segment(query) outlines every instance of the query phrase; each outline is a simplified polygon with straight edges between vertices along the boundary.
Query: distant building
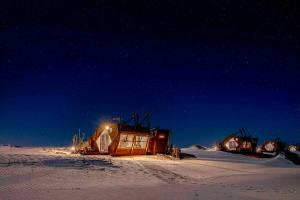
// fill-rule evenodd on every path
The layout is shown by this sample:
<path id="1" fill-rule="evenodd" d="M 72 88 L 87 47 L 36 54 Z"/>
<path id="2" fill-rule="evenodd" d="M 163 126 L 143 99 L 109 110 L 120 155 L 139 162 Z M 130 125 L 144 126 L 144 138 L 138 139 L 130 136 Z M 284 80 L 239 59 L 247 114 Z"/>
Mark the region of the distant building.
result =
<path id="1" fill-rule="evenodd" d="M 297 144 L 289 145 L 288 149 L 291 153 L 292 152 L 300 151 L 300 143 Z"/>
<path id="2" fill-rule="evenodd" d="M 236 133 L 230 134 L 230 135 L 226 137 L 223 141 L 219 143 L 219 149 L 223 151 L 241 153 L 255 153 L 258 140 L 257 138 L 253 138 L 249 133 L 247 133 L 245 129 L 241 129 Z"/>
<path id="3" fill-rule="evenodd" d="M 145 118 L 140 124 L 138 120 L 138 117 L 135 113 L 132 118 L 126 122 L 121 122 L 121 119 L 117 122 L 101 123 L 94 133 L 88 140 L 89 144 L 89 150 L 82 152 L 88 154 L 93 151 L 93 154 L 125 155 L 143 155 L 166 154 L 168 149 L 170 137 L 170 131 L 166 129 L 154 128 L 156 129 L 151 129 L 148 122 L 148 126 L 143 126 L 142 123 L 145 122 Z M 134 125 L 130 125 L 127 123 L 131 120 L 134 120 Z"/>
<path id="4" fill-rule="evenodd" d="M 276 155 L 281 152 L 283 152 L 285 147 L 285 143 L 283 142 L 278 138 L 273 140 L 268 140 L 266 141 L 262 144 L 260 149 L 261 153 L 265 153 L 265 154 L 267 153 Z"/>

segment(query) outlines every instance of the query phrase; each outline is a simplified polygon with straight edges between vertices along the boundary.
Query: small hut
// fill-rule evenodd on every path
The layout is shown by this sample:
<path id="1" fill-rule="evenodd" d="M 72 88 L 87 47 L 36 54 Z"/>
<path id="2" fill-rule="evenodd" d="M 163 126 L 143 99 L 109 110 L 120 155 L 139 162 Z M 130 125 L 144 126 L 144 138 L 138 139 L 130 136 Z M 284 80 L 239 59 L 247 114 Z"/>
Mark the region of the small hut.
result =
<path id="1" fill-rule="evenodd" d="M 285 145 L 285 143 L 278 138 L 273 140 L 268 140 L 263 143 L 260 149 L 261 153 L 264 153 L 277 154 L 284 151 Z"/>
<path id="2" fill-rule="evenodd" d="M 294 163 L 298 165 L 300 165 L 300 143 L 297 144 L 289 145 L 288 149 L 284 152 L 285 157 Z"/>
<path id="3" fill-rule="evenodd" d="M 288 149 L 291 153 L 292 152 L 300 151 L 300 143 L 297 144 L 289 145 Z"/>
<path id="4" fill-rule="evenodd" d="M 220 144 L 219 142 L 219 149 L 223 151 L 229 152 L 242 153 L 254 153 L 257 145 L 258 139 L 256 138 L 254 138 L 243 128 L 238 131 L 238 132 L 231 134 L 224 139 Z"/>
<path id="5" fill-rule="evenodd" d="M 98 154 L 121 155 L 128 155 L 165 154 L 168 148 L 170 136 L 170 131 L 166 129 L 162 129 L 158 128 L 152 129 L 150 128 L 149 115 L 146 115 L 140 124 L 139 120 L 138 115 L 134 113 L 132 117 L 128 120 L 124 122 L 120 120 L 116 121 L 112 120 L 111 122 L 107 123 L 101 123 L 94 133 L 89 139 L 89 144 L 92 152 L 97 152 Z M 148 122 L 146 126 L 143 125 L 144 122 Z M 128 124 L 132 121 L 134 121 L 134 124 Z"/>

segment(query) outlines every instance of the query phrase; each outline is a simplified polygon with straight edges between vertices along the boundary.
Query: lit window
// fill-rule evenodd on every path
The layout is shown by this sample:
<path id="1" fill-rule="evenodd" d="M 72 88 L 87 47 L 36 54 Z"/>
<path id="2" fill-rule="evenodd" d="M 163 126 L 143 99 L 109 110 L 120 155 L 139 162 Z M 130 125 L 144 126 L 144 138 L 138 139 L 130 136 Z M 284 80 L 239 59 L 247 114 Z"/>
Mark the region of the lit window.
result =
<path id="1" fill-rule="evenodd" d="M 142 136 L 136 135 L 135 137 L 135 141 L 133 147 L 136 148 L 146 148 L 146 147 L 148 140 L 148 136 Z"/>
<path id="2" fill-rule="evenodd" d="M 272 142 L 270 142 L 266 144 L 265 147 L 266 151 L 273 152 L 271 151 L 275 151 L 275 144 Z"/>
<path id="3" fill-rule="evenodd" d="M 131 134 L 121 134 L 120 136 L 119 147 L 122 148 L 130 148 L 132 147 L 133 137 L 135 135 Z"/>

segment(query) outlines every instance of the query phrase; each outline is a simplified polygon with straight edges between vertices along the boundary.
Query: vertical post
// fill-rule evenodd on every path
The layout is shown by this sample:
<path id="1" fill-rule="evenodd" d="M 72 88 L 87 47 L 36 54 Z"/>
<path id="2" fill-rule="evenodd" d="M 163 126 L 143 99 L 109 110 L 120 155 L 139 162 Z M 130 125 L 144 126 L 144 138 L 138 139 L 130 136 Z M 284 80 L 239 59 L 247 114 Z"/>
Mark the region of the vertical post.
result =
<path id="1" fill-rule="evenodd" d="M 131 156 L 132 154 L 133 148 L 135 140 L 136 134 L 133 135 L 132 143 L 132 147 L 130 153 Z"/>
<path id="2" fill-rule="evenodd" d="M 149 144 L 150 136 L 151 135 L 148 135 L 147 140 L 146 146 L 145 155 L 147 154 Z"/>
<path id="3" fill-rule="evenodd" d="M 157 130 L 155 130 L 154 135 L 154 139 L 155 137 L 154 142 L 154 148 L 153 149 L 154 155 L 156 155 L 156 151 L 157 139 Z"/>

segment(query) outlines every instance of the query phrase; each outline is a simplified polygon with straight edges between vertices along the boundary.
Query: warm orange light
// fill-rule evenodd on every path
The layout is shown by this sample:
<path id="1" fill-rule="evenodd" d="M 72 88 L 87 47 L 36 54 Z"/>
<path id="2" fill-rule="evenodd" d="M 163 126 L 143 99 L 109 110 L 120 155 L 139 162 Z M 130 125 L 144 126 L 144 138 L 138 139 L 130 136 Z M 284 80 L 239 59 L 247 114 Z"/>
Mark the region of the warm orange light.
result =
<path id="1" fill-rule="evenodd" d="M 165 138 L 165 135 L 159 135 L 160 140 L 161 139 Z"/>

